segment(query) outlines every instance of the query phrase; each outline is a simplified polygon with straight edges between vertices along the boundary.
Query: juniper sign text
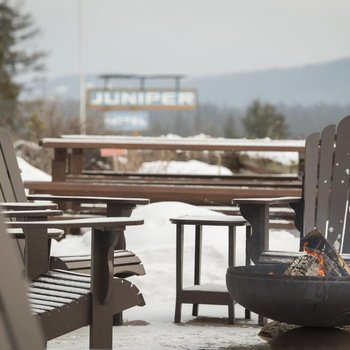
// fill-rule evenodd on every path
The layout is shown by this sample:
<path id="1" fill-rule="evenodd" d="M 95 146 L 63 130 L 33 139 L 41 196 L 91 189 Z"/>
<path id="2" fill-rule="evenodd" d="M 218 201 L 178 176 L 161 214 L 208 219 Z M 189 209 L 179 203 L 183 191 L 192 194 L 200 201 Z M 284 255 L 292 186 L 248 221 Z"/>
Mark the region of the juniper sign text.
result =
<path id="1" fill-rule="evenodd" d="M 154 90 L 149 89 L 145 90 L 117 89 L 89 89 L 88 94 L 89 108 L 105 110 L 125 110 L 148 109 L 167 109 L 180 110 L 195 109 L 197 105 L 197 93 L 193 90 Z"/>

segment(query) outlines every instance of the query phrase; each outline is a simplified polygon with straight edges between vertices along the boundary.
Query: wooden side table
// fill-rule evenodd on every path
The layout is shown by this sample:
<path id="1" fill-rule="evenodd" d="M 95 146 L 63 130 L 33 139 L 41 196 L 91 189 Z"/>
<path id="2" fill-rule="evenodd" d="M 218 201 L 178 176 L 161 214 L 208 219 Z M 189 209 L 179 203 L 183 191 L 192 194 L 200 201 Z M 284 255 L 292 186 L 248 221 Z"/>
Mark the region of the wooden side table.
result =
<path id="1" fill-rule="evenodd" d="M 172 223 L 176 224 L 176 301 L 174 322 L 177 323 L 181 322 L 181 311 L 183 302 L 193 304 L 192 315 L 198 317 L 198 304 L 228 305 L 228 318 L 230 324 L 235 324 L 234 301 L 229 294 L 225 285 L 219 286 L 207 285 L 201 285 L 200 281 L 201 273 L 202 247 L 202 226 L 228 226 L 228 267 L 234 266 L 235 262 L 235 250 L 236 226 L 246 226 L 246 232 L 247 238 L 250 234 L 250 227 L 246 220 L 240 216 L 227 216 L 210 215 L 206 216 L 183 216 L 169 219 Z M 195 225 L 195 248 L 194 271 L 194 285 L 183 289 L 183 267 L 184 225 Z M 246 317 L 249 315 L 246 312 Z"/>

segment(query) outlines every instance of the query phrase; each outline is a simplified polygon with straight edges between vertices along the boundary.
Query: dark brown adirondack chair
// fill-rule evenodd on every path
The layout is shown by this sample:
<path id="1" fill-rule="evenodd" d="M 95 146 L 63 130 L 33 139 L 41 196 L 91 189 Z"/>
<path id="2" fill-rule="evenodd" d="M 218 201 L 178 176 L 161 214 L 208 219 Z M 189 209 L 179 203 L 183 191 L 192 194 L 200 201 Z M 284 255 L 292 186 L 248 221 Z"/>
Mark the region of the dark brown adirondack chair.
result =
<path id="1" fill-rule="evenodd" d="M 33 203 L 24 204 L 27 200 L 27 198 L 21 177 L 14 148 L 11 139 L 10 135 L 4 128 L 0 128 L 0 202 L 12 203 L 6 207 L 13 210 L 16 207 L 15 202 L 21 202 L 16 209 L 27 210 L 38 209 L 39 205 L 33 207 Z M 40 200 L 61 201 L 67 201 L 91 203 L 105 203 L 107 206 L 107 216 L 116 217 L 126 217 L 130 216 L 133 209 L 137 204 L 146 204 L 150 201 L 142 198 L 121 198 L 62 196 L 41 195 L 35 197 Z M 135 275 L 141 276 L 145 274 L 144 268 L 138 256 L 130 250 L 126 250 L 124 233 L 119 231 L 119 238 L 115 246 L 116 248 L 113 253 L 113 258 L 114 276 L 123 278 Z M 90 273 L 91 269 L 91 255 L 76 255 L 74 256 L 64 256 L 60 257 L 50 256 L 50 269 L 62 269 L 82 273 Z M 144 305 L 144 301 L 137 288 L 134 285 L 130 292 L 133 296 L 134 306 L 139 305 Z M 118 325 L 123 323 L 122 311 L 119 314 L 114 316 L 114 323 Z M 17 241 L 24 257 L 24 246 L 23 241 Z M 26 219 L 33 220 L 33 216 L 38 220 L 38 214 L 31 213 Z M 124 310 L 132 306 L 126 302 Z M 45 208 L 45 205 L 41 204 L 41 209 Z M 28 258 L 32 257 L 29 253 Z"/>
<path id="2" fill-rule="evenodd" d="M 34 209 L 29 205 L 26 209 L 23 203 L 27 201 L 27 197 L 22 180 L 10 134 L 4 128 L 0 128 L 0 202 L 21 202 L 21 209 L 24 210 Z M 27 196 L 31 200 L 36 199 L 57 202 L 67 201 L 89 203 L 105 203 L 107 206 L 107 216 L 111 216 L 116 217 L 121 216 L 126 217 L 130 216 L 133 208 L 138 204 L 146 204 L 150 201 L 142 198 L 118 198 L 75 196 L 62 196 L 40 195 L 38 196 Z M 132 251 L 126 250 L 125 239 L 123 232 L 117 243 L 113 261 L 115 276 L 124 278 L 134 275 L 144 275 L 145 271 L 140 259 Z M 90 273 L 91 263 L 91 257 L 88 255 L 77 255 L 73 256 L 51 257 L 51 267 L 85 273 Z"/>
<path id="3" fill-rule="evenodd" d="M 113 316 L 130 307 L 144 304 L 142 296 L 138 292 L 137 288 L 128 281 L 114 277 L 112 265 L 114 246 L 125 226 L 142 224 L 143 220 L 137 219 L 108 217 L 104 218 L 83 219 L 77 220 L 21 221 L 12 221 L 7 223 L 9 227 L 9 233 L 18 238 L 21 234 L 18 229 L 23 230 L 25 238 L 25 261 L 26 275 L 31 282 L 28 295 L 33 314 L 39 321 L 44 332 L 45 341 L 52 339 L 82 327 L 90 325 L 90 348 L 107 349 L 112 349 L 112 336 Z M 92 261 L 91 276 L 63 270 L 49 270 L 49 261 L 47 228 L 62 229 L 86 227 L 92 228 Z M 7 262 L 3 267 L 8 266 Z M 58 230 L 56 234 L 60 234 Z"/>
<path id="4" fill-rule="evenodd" d="M 252 233 L 248 245 L 248 250 L 251 258 L 255 264 L 262 263 L 291 263 L 298 253 L 284 252 L 274 252 L 269 250 L 269 219 L 268 211 L 271 204 L 289 203 L 296 213 L 296 227 L 300 232 L 301 238 L 315 228 L 319 229 L 331 244 L 342 254 L 346 261 L 350 262 L 350 229 L 349 210 L 350 146 L 350 115 L 341 120 L 337 127 L 329 124 L 321 133 L 314 133 L 307 137 L 306 141 L 305 162 L 305 168 L 303 178 L 303 198 L 247 199 L 235 199 L 234 202 L 239 204 L 241 213 L 252 224 Z"/>
<path id="5" fill-rule="evenodd" d="M 5 350 L 37 350 L 44 349 L 44 341 L 43 335 L 38 323 L 31 314 L 27 297 L 27 287 L 23 279 L 20 266 L 20 259 L 13 241 L 8 236 L 5 227 L 2 215 L 0 213 L 0 277 L 1 281 L 0 286 L 0 349 Z"/>

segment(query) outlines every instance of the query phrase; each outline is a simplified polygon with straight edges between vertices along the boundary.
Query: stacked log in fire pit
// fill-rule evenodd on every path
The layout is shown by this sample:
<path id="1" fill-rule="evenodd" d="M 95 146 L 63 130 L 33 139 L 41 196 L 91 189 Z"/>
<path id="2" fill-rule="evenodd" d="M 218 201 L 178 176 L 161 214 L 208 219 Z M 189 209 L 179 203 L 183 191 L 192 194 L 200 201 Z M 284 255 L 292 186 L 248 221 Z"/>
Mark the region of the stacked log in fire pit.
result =
<path id="1" fill-rule="evenodd" d="M 286 275 L 301 276 L 343 277 L 350 276 L 350 269 L 344 260 L 334 248 L 332 245 L 330 245 L 319 230 L 315 229 L 306 235 L 303 241 L 303 248 L 306 255 L 296 258 L 293 262 L 287 269 L 284 274 Z"/>

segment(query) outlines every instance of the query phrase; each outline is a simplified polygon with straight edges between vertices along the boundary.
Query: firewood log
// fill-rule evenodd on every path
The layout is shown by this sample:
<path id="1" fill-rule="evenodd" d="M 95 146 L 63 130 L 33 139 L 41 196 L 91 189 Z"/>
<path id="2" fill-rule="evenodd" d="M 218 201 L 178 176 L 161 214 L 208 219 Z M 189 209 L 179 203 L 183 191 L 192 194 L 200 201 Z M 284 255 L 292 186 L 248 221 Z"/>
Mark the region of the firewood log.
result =
<path id="1" fill-rule="evenodd" d="M 304 255 L 304 256 L 296 258 L 284 273 L 284 275 L 303 276 L 319 276 L 320 274 L 320 265 L 319 261 L 316 256 L 310 255 Z"/>
<path id="2" fill-rule="evenodd" d="M 304 250 L 307 255 L 296 258 L 290 266 L 285 270 L 284 275 L 305 276 L 313 276 L 342 277 L 350 275 L 350 269 L 344 260 L 331 244 L 327 241 L 318 229 L 315 229 L 306 235 L 302 241 Z"/>

